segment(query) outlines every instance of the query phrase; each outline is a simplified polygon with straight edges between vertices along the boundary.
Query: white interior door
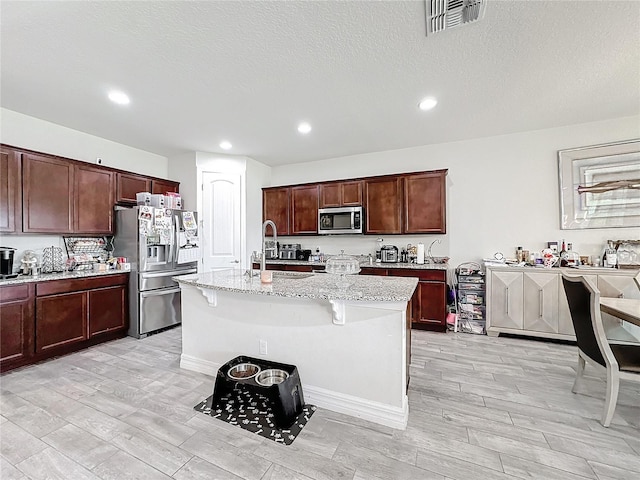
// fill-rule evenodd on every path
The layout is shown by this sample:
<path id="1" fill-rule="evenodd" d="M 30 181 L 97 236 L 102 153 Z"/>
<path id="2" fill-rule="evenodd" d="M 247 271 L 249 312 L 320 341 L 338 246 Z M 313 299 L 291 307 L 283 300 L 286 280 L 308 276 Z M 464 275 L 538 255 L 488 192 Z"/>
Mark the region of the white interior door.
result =
<path id="1" fill-rule="evenodd" d="M 202 226 L 204 251 L 203 256 L 203 271 L 226 268 L 241 268 L 241 175 L 236 173 L 202 172 Z"/>

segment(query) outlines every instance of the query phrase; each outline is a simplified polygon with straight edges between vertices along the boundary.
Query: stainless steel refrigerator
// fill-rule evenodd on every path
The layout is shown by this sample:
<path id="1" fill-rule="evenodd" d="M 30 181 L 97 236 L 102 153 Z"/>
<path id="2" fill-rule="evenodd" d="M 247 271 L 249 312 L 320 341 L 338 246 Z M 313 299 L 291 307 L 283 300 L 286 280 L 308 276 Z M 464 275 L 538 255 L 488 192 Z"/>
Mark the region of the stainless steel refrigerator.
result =
<path id="1" fill-rule="evenodd" d="M 197 265 L 200 255 L 196 212 L 141 206 L 130 208 L 116 208 L 116 216 L 114 246 L 114 256 L 126 257 L 131 266 L 129 285 L 129 299 L 130 323 L 128 334 L 133 337 L 140 338 L 158 330 L 181 323 L 181 297 L 179 285 L 171 277 L 197 272 Z"/>

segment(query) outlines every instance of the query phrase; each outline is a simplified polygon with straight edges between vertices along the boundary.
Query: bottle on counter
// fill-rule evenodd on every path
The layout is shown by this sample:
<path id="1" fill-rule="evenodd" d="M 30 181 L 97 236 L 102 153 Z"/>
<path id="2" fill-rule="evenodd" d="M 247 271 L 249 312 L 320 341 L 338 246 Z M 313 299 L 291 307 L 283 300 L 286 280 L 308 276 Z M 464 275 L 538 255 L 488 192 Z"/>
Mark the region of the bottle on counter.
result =
<path id="1" fill-rule="evenodd" d="M 568 262 L 567 260 L 568 256 L 567 253 L 565 240 L 563 238 L 560 254 L 560 266 L 562 267 L 567 266 Z"/>
<path id="2" fill-rule="evenodd" d="M 516 259 L 518 263 L 524 262 L 523 261 L 523 247 L 519 246 L 518 246 L 516 250 Z"/>
<path id="3" fill-rule="evenodd" d="M 617 268 L 617 252 L 613 244 L 613 241 L 609 240 L 606 249 L 605 247 L 604 262 L 604 266 L 610 268 Z"/>

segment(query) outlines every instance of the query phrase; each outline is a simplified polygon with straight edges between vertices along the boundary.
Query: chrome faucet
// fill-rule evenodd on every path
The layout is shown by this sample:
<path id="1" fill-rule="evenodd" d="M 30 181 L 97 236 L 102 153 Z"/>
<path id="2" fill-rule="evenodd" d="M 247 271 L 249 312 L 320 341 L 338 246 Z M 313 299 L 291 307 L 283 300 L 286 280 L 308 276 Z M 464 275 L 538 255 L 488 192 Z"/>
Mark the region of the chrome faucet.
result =
<path id="1" fill-rule="evenodd" d="M 436 243 L 440 244 L 441 242 L 441 240 L 439 239 L 435 239 L 437 240 L 432 241 L 428 248 L 428 256 L 430 260 L 430 262 L 435 264 L 436 263 L 434 258 L 431 252 L 433 245 Z"/>
<path id="2" fill-rule="evenodd" d="M 267 220 L 263 223 L 262 230 L 262 251 L 260 271 L 264 271 L 266 268 L 266 239 L 265 241 L 266 234 L 266 230 L 269 225 L 272 227 L 273 233 L 273 237 L 275 245 L 273 249 L 275 251 L 275 255 L 277 258 L 277 229 L 275 223 L 271 220 Z"/>

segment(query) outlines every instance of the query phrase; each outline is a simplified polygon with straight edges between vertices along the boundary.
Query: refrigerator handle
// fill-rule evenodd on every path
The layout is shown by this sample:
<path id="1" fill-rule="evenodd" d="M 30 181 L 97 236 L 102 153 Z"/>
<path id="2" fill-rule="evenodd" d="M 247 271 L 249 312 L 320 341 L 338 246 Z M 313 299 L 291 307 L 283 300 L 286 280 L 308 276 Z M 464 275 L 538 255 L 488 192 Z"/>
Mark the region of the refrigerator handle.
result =
<path id="1" fill-rule="evenodd" d="M 174 216 L 175 224 L 174 229 L 175 229 L 174 233 L 175 243 L 176 244 L 173 259 L 173 264 L 176 265 L 178 264 L 178 255 L 180 246 L 179 243 L 179 235 L 180 231 L 179 224 L 179 220 L 177 216 Z"/>
<path id="2" fill-rule="evenodd" d="M 177 265 L 175 260 L 176 254 L 175 254 L 177 239 L 177 235 L 176 237 L 175 232 L 176 231 L 172 232 L 172 240 L 170 244 L 169 253 L 169 258 L 167 263 L 170 263 L 173 269 Z M 175 216 L 172 217 L 172 222 L 176 221 Z M 172 229 L 174 229 L 173 223 L 172 224 Z"/>

